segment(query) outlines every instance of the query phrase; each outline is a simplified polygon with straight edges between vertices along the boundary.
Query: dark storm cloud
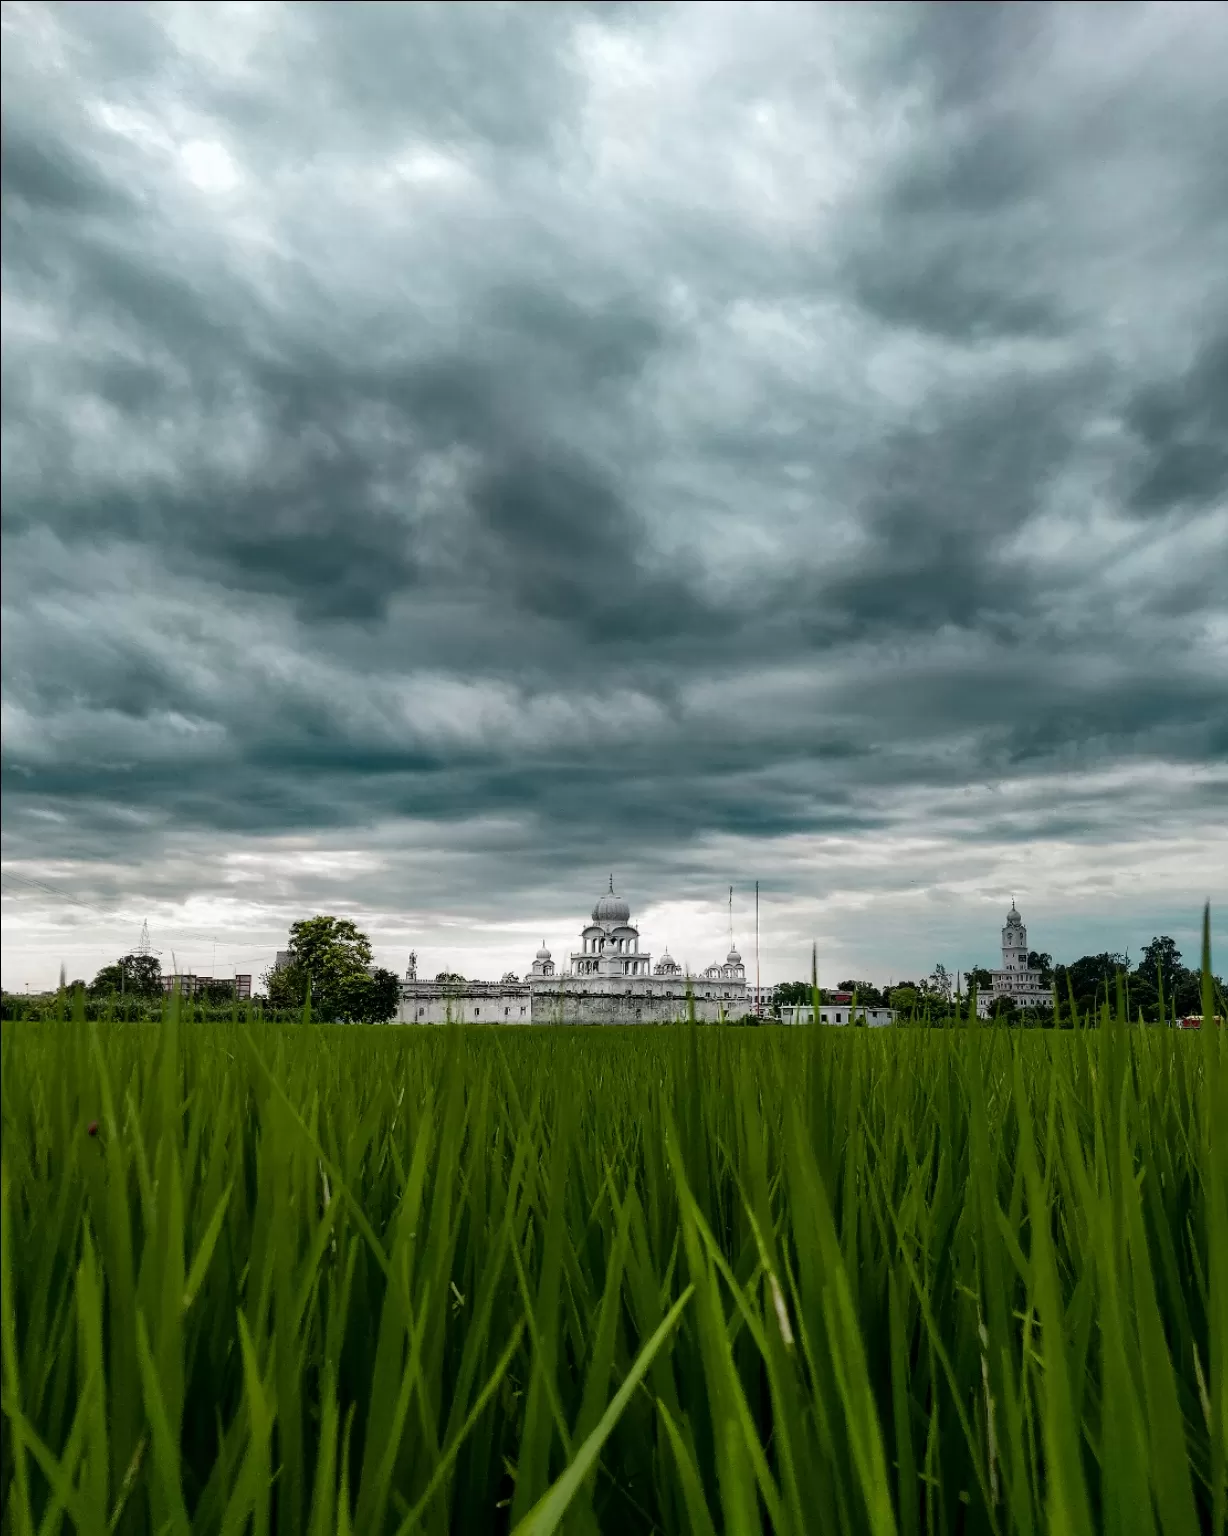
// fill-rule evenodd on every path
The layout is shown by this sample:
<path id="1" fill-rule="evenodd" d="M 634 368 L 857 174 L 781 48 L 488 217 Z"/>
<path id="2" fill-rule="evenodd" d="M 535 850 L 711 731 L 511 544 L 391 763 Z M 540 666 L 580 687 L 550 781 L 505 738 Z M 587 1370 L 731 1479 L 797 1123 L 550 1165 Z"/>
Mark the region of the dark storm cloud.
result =
<path id="1" fill-rule="evenodd" d="M 1228 487 L 1228 329 L 1200 343 L 1193 363 L 1173 380 L 1152 382 L 1141 387 L 1131 400 L 1125 418 L 1140 447 L 1142 467 L 1131 493 L 1130 506 L 1140 513 L 1162 513 L 1178 508 L 1223 504 Z"/>
<path id="2" fill-rule="evenodd" d="M 921 796 L 1028 776 L 1192 767 L 1222 758 L 1228 302 L 1223 170 L 1225 25 L 1218 8 L 501 6 L 13 7 L 5 8 L 3 173 L 4 833 L 13 857 L 154 856 L 176 838 L 332 831 L 373 847 L 390 823 L 434 825 L 448 847 L 488 815 L 515 829 L 488 855 L 503 887 L 621 857 L 679 883 L 704 839 L 864 831 L 896 825 Z M 1128 787 L 1093 817 L 1067 787 L 1032 825 L 1067 835 L 1131 815 Z M 1170 814 L 1206 819 L 1218 791 L 1182 778 Z M 462 860 L 437 878 L 478 890 L 492 874 Z M 981 804 L 944 836 L 985 835 Z"/>
<path id="3" fill-rule="evenodd" d="M 6 213 L 18 222 L 25 210 L 74 215 L 131 213 L 133 208 L 120 189 L 106 183 L 87 160 L 75 153 L 71 145 L 39 143 L 37 134 L 27 126 L 13 121 L 6 111 L 3 121 L 3 174 L 2 193 Z"/>

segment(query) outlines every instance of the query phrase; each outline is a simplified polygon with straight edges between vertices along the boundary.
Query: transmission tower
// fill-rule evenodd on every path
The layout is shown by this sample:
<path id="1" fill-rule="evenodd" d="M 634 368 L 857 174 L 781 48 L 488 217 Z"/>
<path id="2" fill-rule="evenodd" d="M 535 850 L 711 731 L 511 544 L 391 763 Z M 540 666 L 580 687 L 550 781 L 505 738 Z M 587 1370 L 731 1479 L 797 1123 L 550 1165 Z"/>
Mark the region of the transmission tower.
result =
<path id="1" fill-rule="evenodd" d="M 143 957 L 148 957 L 152 952 L 148 925 L 148 921 L 144 920 L 142 927 L 140 939 L 138 946 L 138 954 Z"/>

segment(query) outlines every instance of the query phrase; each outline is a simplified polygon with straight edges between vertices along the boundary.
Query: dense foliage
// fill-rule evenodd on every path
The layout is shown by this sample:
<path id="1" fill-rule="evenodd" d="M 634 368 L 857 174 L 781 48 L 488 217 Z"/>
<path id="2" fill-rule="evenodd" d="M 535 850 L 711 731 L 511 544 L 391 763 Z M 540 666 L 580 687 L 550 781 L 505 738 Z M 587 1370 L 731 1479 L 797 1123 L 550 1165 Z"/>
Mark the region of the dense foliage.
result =
<path id="1" fill-rule="evenodd" d="M 55 1529 L 57 1508 L 80 1530 L 203 1532 L 541 1532 L 1088 1531 L 1188 1533 L 1222 1527 L 1228 1391 L 1228 1058 L 1224 1032 L 1111 1027 L 1067 1032 L 672 1028 L 417 1030 L 223 1024 L 184 1029 L 172 1001 L 160 1026 L 89 1025 L 76 1022 L 6 1025 L 2 1038 L 3 1529 Z"/>
<path id="2" fill-rule="evenodd" d="M 3 993 L 0 999 L 0 1016 L 3 1020 L 54 1023 L 76 1008 L 88 1022 L 160 1024 L 166 1009 L 166 995 L 161 991 L 154 997 L 113 994 L 98 996 L 91 994 L 82 982 L 55 992 L 34 994 Z M 185 1024 L 200 1024 L 276 1022 L 291 1024 L 301 1023 L 304 1011 L 301 1004 L 281 1009 L 272 1007 L 262 998 L 238 1000 L 230 988 L 220 996 L 204 989 L 192 997 L 180 999 L 179 1016 Z"/>
<path id="3" fill-rule="evenodd" d="M 131 953 L 100 969 L 88 989 L 92 996 L 108 996 L 112 994 L 137 997 L 159 998 L 163 991 L 161 965 L 159 959 L 151 954 Z"/>
<path id="4" fill-rule="evenodd" d="M 265 979 L 270 1006 L 283 1009 L 308 1004 L 317 1017 L 337 1022 L 384 1023 L 395 1017 L 399 1001 L 399 978 L 385 969 L 371 967 L 372 951 L 369 940 L 351 920 L 319 915 L 293 923 L 290 930 L 289 963 L 267 973 Z"/>
<path id="5" fill-rule="evenodd" d="M 1131 968 L 1126 954 L 1108 953 L 1084 956 L 1068 965 L 1057 965 L 1054 975 L 1060 998 L 1073 997 L 1081 1010 L 1096 1009 L 1100 1001 L 1111 995 L 1119 972 L 1123 977 L 1131 1018 L 1141 1014 L 1146 1020 L 1194 1014 L 1201 1010 L 1202 969 L 1186 967 L 1173 938 L 1159 935 L 1146 946 L 1137 964 Z M 1213 986 L 1223 992 L 1223 980 L 1213 976 Z"/>

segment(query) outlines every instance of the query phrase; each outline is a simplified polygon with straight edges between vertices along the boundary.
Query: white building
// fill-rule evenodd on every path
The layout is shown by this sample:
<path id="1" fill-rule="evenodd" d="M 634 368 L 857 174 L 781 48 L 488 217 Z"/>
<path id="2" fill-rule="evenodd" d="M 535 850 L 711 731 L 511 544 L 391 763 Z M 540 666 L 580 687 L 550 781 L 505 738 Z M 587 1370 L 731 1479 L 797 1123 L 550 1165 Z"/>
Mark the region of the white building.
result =
<path id="1" fill-rule="evenodd" d="M 991 990 L 977 994 L 977 1014 L 983 1018 L 989 1017 L 995 1001 L 1003 997 L 1011 999 L 1018 1007 L 1052 1007 L 1052 992 L 1043 984 L 1040 970 L 1029 968 L 1027 931 L 1013 901 L 1002 931 L 1002 968 L 991 972 L 992 984 Z"/>
<path id="2" fill-rule="evenodd" d="M 859 1004 L 854 1008 L 850 1002 L 842 1003 L 837 1001 L 829 1005 L 821 1003 L 819 1014 L 820 1024 L 845 1027 L 851 1024 L 863 1024 L 867 1027 L 883 1027 L 892 1024 L 896 1016 L 895 1011 L 888 1007 L 867 1006 Z M 813 1021 L 813 1005 L 795 1005 L 781 1007 L 781 1023 L 795 1025 L 808 1024 Z"/>
<path id="3" fill-rule="evenodd" d="M 753 983 L 748 983 L 748 1002 L 750 1011 L 766 1016 L 772 1013 L 775 993 L 775 986 L 771 984 L 765 984 L 757 986 Z"/>
<path id="4" fill-rule="evenodd" d="M 736 949 L 698 976 L 691 976 L 665 951 L 654 967 L 650 953 L 640 948 L 640 936 L 627 903 L 613 892 L 612 876 L 608 891 L 599 898 L 563 973 L 558 971 L 544 941 L 522 982 L 509 973 L 498 983 L 418 979 L 415 955 L 402 984 L 399 1021 L 409 1023 L 599 1023 L 670 1022 L 687 1018 L 692 1003 L 696 1019 L 706 1022 L 741 1018 L 751 1010 L 743 962 Z"/>

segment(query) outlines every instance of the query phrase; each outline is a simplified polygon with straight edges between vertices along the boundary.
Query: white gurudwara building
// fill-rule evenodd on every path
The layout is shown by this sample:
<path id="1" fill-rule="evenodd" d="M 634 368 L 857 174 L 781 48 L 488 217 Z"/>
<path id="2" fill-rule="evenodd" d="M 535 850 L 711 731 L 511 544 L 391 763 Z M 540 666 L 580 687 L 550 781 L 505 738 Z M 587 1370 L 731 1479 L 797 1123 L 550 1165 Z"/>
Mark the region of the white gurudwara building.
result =
<path id="1" fill-rule="evenodd" d="M 1040 970 L 1029 968 L 1027 931 L 1013 901 L 1002 931 L 1002 968 L 991 972 L 992 989 L 978 994 L 977 1011 L 981 1018 L 989 1018 L 994 1002 L 1000 998 L 1007 997 L 1020 1007 L 1052 1007 L 1052 992 L 1043 984 Z"/>
<path id="2" fill-rule="evenodd" d="M 692 998 L 696 1020 L 707 1022 L 740 1018 L 752 1010 L 744 965 L 733 945 L 723 962 L 708 966 L 701 975 L 690 975 L 665 951 L 654 966 L 650 953 L 640 948 L 640 935 L 625 900 L 614 893 L 612 876 L 608 891 L 599 898 L 564 971 L 558 971 L 544 940 L 523 980 L 508 972 L 499 983 L 419 979 L 414 955 L 401 986 L 399 1022 L 433 1024 L 450 1022 L 514 1024 L 541 1023 L 666 1023 L 686 1018 Z"/>

